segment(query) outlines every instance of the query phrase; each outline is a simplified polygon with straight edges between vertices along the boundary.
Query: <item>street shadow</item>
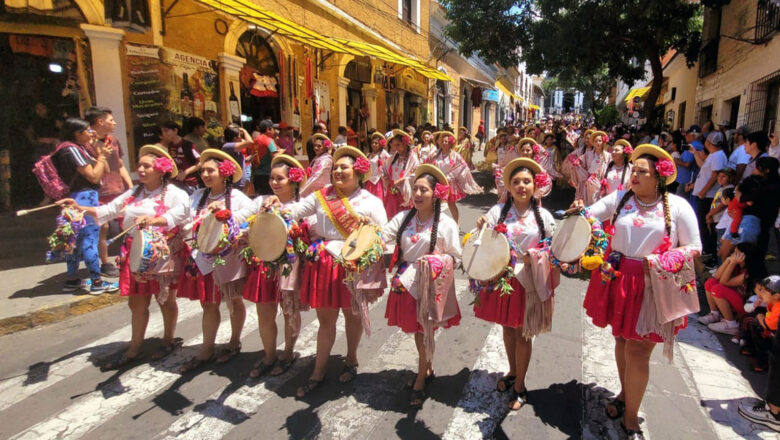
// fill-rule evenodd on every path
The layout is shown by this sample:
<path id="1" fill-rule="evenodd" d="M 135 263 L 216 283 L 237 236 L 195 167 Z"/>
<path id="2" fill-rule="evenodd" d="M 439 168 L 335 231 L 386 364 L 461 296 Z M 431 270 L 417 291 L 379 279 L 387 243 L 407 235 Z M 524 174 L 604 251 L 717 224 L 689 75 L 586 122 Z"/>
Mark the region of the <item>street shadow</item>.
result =
<path id="1" fill-rule="evenodd" d="M 732 431 L 736 437 L 747 439 L 749 440 L 754 439 L 758 440 L 762 438 L 760 434 L 766 432 L 772 432 L 771 429 L 751 422 L 740 415 L 737 408 L 741 405 L 750 406 L 759 402 L 759 399 L 748 397 L 733 399 L 721 399 L 701 400 L 700 402 L 705 411 L 709 414 L 713 424 L 719 425 Z"/>
<path id="2" fill-rule="evenodd" d="M 23 386 L 30 386 L 47 380 L 50 373 L 51 367 L 57 364 L 86 353 L 88 354 L 87 361 L 96 367 L 100 365 L 105 358 L 107 353 L 114 353 L 127 344 L 123 342 L 113 342 L 106 344 L 92 346 L 72 352 L 50 361 L 37 362 L 28 366 Z M 3 377 L 0 381 L 8 379 Z"/>
<path id="3" fill-rule="evenodd" d="M 32 298 L 37 298 L 47 296 L 81 296 L 88 295 L 88 290 L 83 288 L 71 293 L 62 291 L 63 285 L 67 279 L 66 272 L 61 273 L 38 281 L 33 287 L 16 291 L 8 297 L 9 299 Z M 88 276 L 86 271 L 80 271 L 80 277 Z"/>

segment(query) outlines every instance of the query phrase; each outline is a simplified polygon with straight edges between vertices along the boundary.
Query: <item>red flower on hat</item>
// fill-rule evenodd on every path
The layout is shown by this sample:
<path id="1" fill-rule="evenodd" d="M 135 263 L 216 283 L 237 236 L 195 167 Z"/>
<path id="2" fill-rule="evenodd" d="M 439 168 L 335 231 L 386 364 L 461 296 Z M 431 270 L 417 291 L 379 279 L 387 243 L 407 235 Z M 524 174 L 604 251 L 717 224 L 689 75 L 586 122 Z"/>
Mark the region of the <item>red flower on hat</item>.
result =
<path id="1" fill-rule="evenodd" d="M 291 167 L 289 170 L 288 175 L 289 180 L 295 183 L 298 183 L 303 181 L 305 174 L 304 170 L 300 168 L 295 167 Z"/>
<path id="2" fill-rule="evenodd" d="M 627 145 L 623 145 L 623 153 L 627 155 L 631 155 L 633 153 L 633 149 L 631 146 Z"/>
<path id="3" fill-rule="evenodd" d="M 153 169 L 162 173 L 168 173 L 172 172 L 174 168 L 174 164 L 172 160 L 166 157 L 157 157 L 153 163 Z"/>
<path id="4" fill-rule="evenodd" d="M 532 146 L 532 150 L 534 154 L 539 154 L 541 149 L 541 147 L 539 144 L 535 144 Z"/>
<path id="5" fill-rule="evenodd" d="M 331 148 L 332 144 L 329 140 L 325 139 L 323 141 L 323 146 L 328 149 Z"/>
<path id="6" fill-rule="evenodd" d="M 437 199 L 445 200 L 449 197 L 450 189 L 449 185 L 442 184 L 440 183 L 436 183 L 434 190 L 434 197 L 439 198 Z"/>
<path id="7" fill-rule="evenodd" d="M 223 177 L 227 177 L 233 175 L 235 171 L 235 167 L 232 161 L 228 160 L 223 160 L 218 167 L 219 175 Z"/>
<path id="8" fill-rule="evenodd" d="M 357 172 L 361 174 L 365 174 L 369 172 L 371 168 L 371 165 L 369 161 L 362 157 L 359 157 L 355 162 L 354 167 L 353 167 Z"/>
<path id="9" fill-rule="evenodd" d="M 504 234 L 508 233 L 507 232 L 507 227 L 505 223 L 498 223 L 498 224 L 494 226 L 493 230 L 496 232 Z"/>
<path id="10" fill-rule="evenodd" d="M 662 159 L 657 162 L 655 167 L 657 172 L 658 172 L 659 176 L 664 177 L 668 177 L 673 175 L 675 170 L 674 164 L 668 159 Z"/>
<path id="11" fill-rule="evenodd" d="M 215 213 L 215 217 L 218 221 L 222 222 L 226 222 L 230 219 L 232 215 L 231 211 L 226 209 L 221 209 L 223 210 L 220 210 Z"/>
<path id="12" fill-rule="evenodd" d="M 404 146 L 409 146 L 411 143 L 411 138 L 408 136 L 402 136 L 402 142 Z"/>
<path id="13" fill-rule="evenodd" d="M 543 188 L 549 186 L 551 183 L 551 179 L 548 173 L 544 172 L 539 172 L 541 173 L 536 174 L 534 178 L 534 181 L 536 188 Z"/>
<path id="14" fill-rule="evenodd" d="M 387 142 L 386 139 L 380 138 L 378 142 L 380 146 L 385 147 Z"/>

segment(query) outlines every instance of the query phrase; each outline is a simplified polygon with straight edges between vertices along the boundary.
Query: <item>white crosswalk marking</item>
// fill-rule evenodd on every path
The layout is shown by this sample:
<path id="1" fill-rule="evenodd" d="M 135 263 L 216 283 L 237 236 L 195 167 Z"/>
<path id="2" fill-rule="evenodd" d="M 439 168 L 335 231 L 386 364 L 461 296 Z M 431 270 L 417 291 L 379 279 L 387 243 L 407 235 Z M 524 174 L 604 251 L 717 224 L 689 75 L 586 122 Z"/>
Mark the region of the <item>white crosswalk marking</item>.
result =
<path id="1" fill-rule="evenodd" d="M 319 419 L 324 422 L 319 437 L 331 439 L 351 439 L 360 431 L 370 431 L 377 420 L 382 415 L 382 411 L 374 409 L 385 407 L 395 399 L 395 395 L 404 387 L 409 376 L 400 377 L 395 376 L 376 379 L 370 382 L 360 381 L 356 382 L 354 392 L 346 398 L 317 411 Z M 392 370 L 406 370 L 417 371 L 418 354 L 413 335 L 406 334 L 398 329 L 384 342 L 375 355 L 360 368 L 361 373 L 379 373 Z M 457 296 L 460 304 L 468 304 L 466 298 L 471 296 L 466 283 L 458 281 L 457 286 Z M 307 437 L 313 436 L 321 428 L 316 426 Z M 442 332 L 447 330 L 439 330 L 433 336 L 437 339 Z"/>
<path id="2" fill-rule="evenodd" d="M 52 417 L 27 429 L 11 438 L 30 440 L 36 439 L 79 438 L 84 435 L 132 404 L 155 394 L 182 376 L 176 371 L 184 361 L 194 354 L 195 346 L 188 349 L 178 350 L 155 365 L 143 365 L 132 370 L 110 385 L 113 389 L 93 391 Z M 249 313 L 242 333 L 242 337 L 257 330 L 256 314 Z M 224 330 L 229 327 L 225 319 L 222 324 L 223 331 L 217 341 L 229 339 L 229 331 Z M 186 347 L 201 344 L 202 334 L 185 342 Z"/>
<path id="3" fill-rule="evenodd" d="M 130 340 L 131 329 L 129 325 L 117 330 L 108 335 L 82 347 L 76 350 L 77 355 L 69 357 L 61 361 L 49 361 L 47 371 L 38 373 L 31 369 L 30 374 L 12 378 L 0 382 L 0 411 L 4 410 L 29 397 L 59 382 L 72 376 L 85 368 L 93 366 L 88 358 L 93 357 L 99 358 L 109 354 L 117 349 L 109 344 Z M 184 321 L 200 314 L 202 309 L 197 302 L 189 301 L 179 303 L 179 322 Z M 163 331 L 163 322 L 159 309 L 152 305 L 153 310 L 151 314 L 147 331 L 147 336 L 154 335 Z M 44 374 L 46 376 L 39 379 L 35 376 Z"/>
<path id="4" fill-rule="evenodd" d="M 270 398 L 275 395 L 275 391 L 313 362 L 313 357 L 316 353 L 316 342 L 319 325 L 316 319 L 302 329 L 295 349 L 301 357 L 285 374 L 275 377 L 270 377 L 260 383 L 251 383 L 245 384 L 227 396 L 223 396 L 221 390 L 210 396 L 208 402 L 205 407 L 197 412 L 191 411 L 174 422 L 169 429 L 157 436 L 157 438 L 176 439 L 220 438 L 236 427 L 227 411 L 228 407 L 230 413 L 240 412 L 250 416 L 256 414 L 259 408 Z M 343 315 L 339 313 L 336 338 L 344 334 L 344 320 Z M 369 311 L 386 302 L 381 300 L 369 305 Z M 283 348 L 283 341 L 278 347 Z"/>
<path id="5" fill-rule="evenodd" d="M 503 331 L 501 326 L 493 325 L 485 341 L 482 350 L 473 367 L 468 384 L 464 387 L 463 394 L 454 411 L 452 418 L 443 438 L 448 439 L 466 439 L 487 438 L 491 437 L 496 425 L 508 411 L 508 401 L 505 394 L 498 393 L 495 387 L 501 371 L 506 371 L 508 364 L 503 343 Z"/>

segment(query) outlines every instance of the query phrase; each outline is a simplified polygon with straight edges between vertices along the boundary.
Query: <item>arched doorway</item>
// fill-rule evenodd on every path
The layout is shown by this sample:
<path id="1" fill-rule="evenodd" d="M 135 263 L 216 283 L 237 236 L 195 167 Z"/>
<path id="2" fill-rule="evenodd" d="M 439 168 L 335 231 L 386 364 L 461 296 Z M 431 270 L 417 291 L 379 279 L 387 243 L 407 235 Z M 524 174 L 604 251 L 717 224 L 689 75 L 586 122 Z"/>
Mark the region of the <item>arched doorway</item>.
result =
<path id="1" fill-rule="evenodd" d="M 354 131 L 359 137 L 361 144 L 365 139 L 368 127 L 366 104 L 363 94 L 363 88 L 365 84 L 369 84 L 372 79 L 372 69 L 371 62 L 369 57 L 356 57 L 345 65 L 344 78 L 349 79 L 349 83 L 347 87 L 346 121 L 339 121 L 342 125 Z"/>
<path id="2" fill-rule="evenodd" d="M 563 107 L 564 113 L 570 112 L 574 111 L 575 101 L 575 97 L 574 93 L 570 92 L 566 92 L 564 93 L 563 102 Z"/>
<path id="3" fill-rule="evenodd" d="M 267 119 L 277 122 L 281 120 L 281 109 L 278 91 L 279 68 L 277 58 L 266 37 L 256 30 L 248 30 L 242 34 L 237 43 L 236 54 L 245 59 L 246 63 L 240 73 L 240 95 L 242 114 L 241 118 L 243 125 L 254 128 L 260 120 Z"/>

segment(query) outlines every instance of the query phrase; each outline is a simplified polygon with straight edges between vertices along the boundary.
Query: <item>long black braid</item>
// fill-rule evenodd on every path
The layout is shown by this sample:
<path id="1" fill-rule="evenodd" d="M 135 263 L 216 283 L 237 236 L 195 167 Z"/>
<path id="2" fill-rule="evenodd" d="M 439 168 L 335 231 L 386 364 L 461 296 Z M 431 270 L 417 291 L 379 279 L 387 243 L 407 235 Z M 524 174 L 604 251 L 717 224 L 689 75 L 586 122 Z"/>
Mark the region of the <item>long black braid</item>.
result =
<path id="1" fill-rule="evenodd" d="M 434 254 L 438 237 L 438 228 L 441 210 L 441 199 L 435 199 L 434 204 L 434 209 L 433 222 L 430 237 L 429 254 Z M 417 209 L 413 206 L 402 221 L 396 237 L 396 248 L 398 252 L 397 260 L 401 262 L 403 254 L 403 250 L 401 245 L 403 233 L 417 213 Z M 418 179 L 425 178 L 431 186 L 431 188 L 435 188 L 437 181 L 433 175 L 425 173 L 418 177 Z"/>
<path id="2" fill-rule="evenodd" d="M 533 211 L 536 223 L 539 230 L 540 238 L 542 240 L 546 238 L 546 232 L 541 214 L 540 207 L 535 197 L 532 197 L 531 202 L 531 208 Z M 511 194 L 510 194 L 500 213 L 498 223 L 504 223 L 509 211 L 513 205 L 514 200 Z M 510 174 L 509 181 L 517 174 L 521 171 L 527 171 L 535 178 L 535 173 L 527 167 L 518 167 Z"/>
<path id="3" fill-rule="evenodd" d="M 438 235 L 438 225 L 440 217 L 441 207 L 441 199 L 436 199 L 434 203 L 434 218 L 431 233 L 429 250 L 428 254 L 433 254 L 435 251 Z"/>
<path id="4" fill-rule="evenodd" d="M 396 241 L 397 261 L 401 262 L 403 255 L 403 249 L 401 244 L 402 240 L 403 233 L 408 226 L 412 219 L 413 219 L 417 212 L 416 208 L 412 207 L 405 217 L 403 219 L 400 227 L 397 234 Z"/>
<path id="5" fill-rule="evenodd" d="M 620 185 L 621 185 L 625 182 L 625 178 L 628 167 L 628 159 L 627 155 L 624 153 L 624 163 L 620 181 Z M 605 175 L 605 179 L 609 172 L 615 165 L 614 161 L 610 161 L 606 170 Z"/>

